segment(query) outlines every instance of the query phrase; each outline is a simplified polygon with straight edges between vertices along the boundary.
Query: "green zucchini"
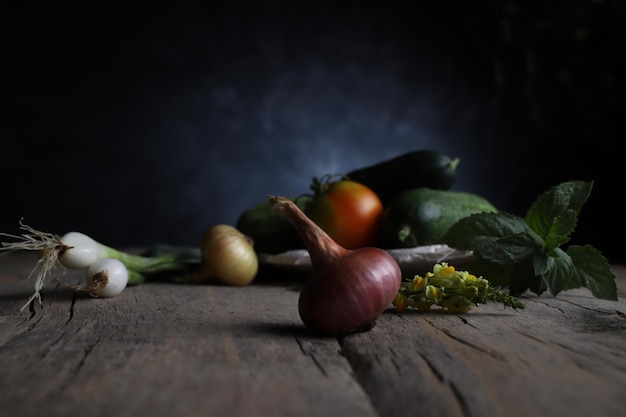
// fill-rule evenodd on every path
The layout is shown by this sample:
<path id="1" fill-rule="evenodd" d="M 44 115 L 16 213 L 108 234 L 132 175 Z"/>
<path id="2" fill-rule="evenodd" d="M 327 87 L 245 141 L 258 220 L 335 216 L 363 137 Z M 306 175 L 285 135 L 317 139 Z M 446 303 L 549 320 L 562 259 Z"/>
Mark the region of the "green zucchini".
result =
<path id="1" fill-rule="evenodd" d="M 293 226 L 281 215 L 275 212 L 268 201 L 266 201 L 251 207 L 244 211 L 239 217 L 236 223 L 236 228 L 242 233 L 253 239 L 254 248 L 257 253 L 263 253 L 274 254 L 290 250 L 304 248 L 303 242 Z M 303 195 L 291 199 L 304 211 L 312 199 L 312 196 L 307 195 Z"/>
<path id="2" fill-rule="evenodd" d="M 421 187 L 426 187 L 434 189 L 449 190 L 453 185 L 456 179 L 456 172 L 459 158 L 453 159 L 442 153 L 432 150 L 418 150 L 403 154 L 388 160 L 366 167 L 354 170 L 345 175 L 350 179 L 361 183 L 372 189 L 379 197 L 385 206 L 404 191 Z"/>
<path id="3" fill-rule="evenodd" d="M 467 192 L 444 190 L 436 190 L 423 187 L 406 191 L 399 196 L 385 209 L 383 227 L 382 247 L 390 249 L 410 247 L 443 243 L 442 238 L 451 226 L 459 220 L 474 213 L 483 212 L 497 212 L 496 207 L 483 197 Z"/>

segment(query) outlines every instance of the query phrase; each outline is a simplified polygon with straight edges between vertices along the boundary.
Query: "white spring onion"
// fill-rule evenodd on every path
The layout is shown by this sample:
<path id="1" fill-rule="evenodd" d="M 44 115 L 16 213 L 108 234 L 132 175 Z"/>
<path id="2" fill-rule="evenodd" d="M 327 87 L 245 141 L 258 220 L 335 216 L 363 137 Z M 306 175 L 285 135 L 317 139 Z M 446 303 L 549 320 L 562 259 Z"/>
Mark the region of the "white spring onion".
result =
<path id="1" fill-rule="evenodd" d="M 112 258 L 103 258 L 91 264 L 88 269 L 87 286 L 87 290 L 89 294 L 95 297 L 114 297 L 120 294 L 127 286 L 129 275 L 126 266 L 119 260 Z"/>
<path id="2" fill-rule="evenodd" d="M 59 260 L 61 264 L 69 268 L 76 269 L 87 268 L 95 262 L 107 256 L 107 250 L 102 245 L 83 233 L 77 232 L 70 232 L 60 238 L 62 244 L 68 247 L 59 254 Z"/>
<path id="3" fill-rule="evenodd" d="M 84 234 L 77 232 L 71 232 L 61 236 L 39 231 L 20 222 L 20 228 L 28 233 L 17 235 L 0 233 L 0 235 L 17 240 L 13 242 L 0 242 L 0 250 L 12 251 L 21 250 L 32 250 L 39 251 L 40 256 L 29 277 L 36 273 L 35 292 L 21 309 L 22 310 L 29 305 L 36 299 L 42 304 L 40 291 L 44 286 L 46 277 L 59 265 L 72 269 L 79 269 L 88 268 L 97 261 L 107 258 L 117 259 L 126 267 L 128 275 L 128 284 L 137 284 L 143 282 L 147 275 L 165 272 L 185 273 L 200 263 L 199 255 L 196 260 L 187 254 L 179 254 L 172 252 L 157 256 L 148 257 L 126 253 L 104 245 Z"/>

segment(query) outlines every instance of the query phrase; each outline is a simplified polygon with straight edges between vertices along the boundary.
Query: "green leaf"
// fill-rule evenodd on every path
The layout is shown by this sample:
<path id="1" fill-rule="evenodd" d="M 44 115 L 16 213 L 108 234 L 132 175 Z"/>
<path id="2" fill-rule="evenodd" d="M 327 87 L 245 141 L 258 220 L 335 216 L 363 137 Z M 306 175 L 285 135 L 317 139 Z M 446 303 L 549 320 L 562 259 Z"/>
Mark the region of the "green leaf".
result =
<path id="1" fill-rule="evenodd" d="M 576 225 L 578 213 L 589 197 L 593 186 L 593 182 L 577 181 L 571 181 L 562 183 L 551 188 L 538 197 L 527 212 L 525 218 L 527 225 L 545 241 L 548 249 L 553 249 L 567 242 Z"/>
<path id="2" fill-rule="evenodd" d="M 567 209 L 560 214 L 560 215 L 553 219 L 553 223 L 547 236 L 544 237 L 544 248 L 549 251 L 559 247 L 568 242 L 573 231 L 577 223 L 577 212 L 571 209 Z"/>
<path id="3" fill-rule="evenodd" d="M 569 256 L 562 249 L 557 249 L 555 252 L 557 256 L 549 258 L 553 260 L 551 267 L 541 274 L 544 282 L 546 283 L 551 294 L 555 296 L 561 292 L 566 290 L 580 287 L 580 281 L 577 276 L 576 268 Z"/>
<path id="4" fill-rule="evenodd" d="M 539 295 L 548 290 L 555 296 L 563 291 L 583 286 L 591 290 L 592 294 L 598 298 L 617 300 L 616 282 L 606 259 L 592 246 L 571 246 L 566 252 L 560 247 L 568 241 L 576 225 L 578 214 L 591 193 L 593 182 L 573 181 L 557 185 L 541 195 L 531 206 L 524 219 L 504 212 L 474 214 L 460 220 L 449 229 L 443 240 L 449 247 L 474 251 L 475 259 L 470 265 L 473 272 L 481 275 L 495 285 L 508 286 L 511 295 L 519 295 L 529 290 Z"/>
<path id="5" fill-rule="evenodd" d="M 501 264 L 509 264 L 519 262 L 540 252 L 543 244 L 543 240 L 531 230 L 522 218 L 503 212 L 497 213 L 481 213 L 473 214 L 460 220 L 450 227 L 443 240 L 447 245 L 454 248 L 473 251 L 476 256 Z"/>
<path id="6" fill-rule="evenodd" d="M 580 246 L 572 245 L 567 249 L 567 253 L 571 259 L 577 271 L 578 278 L 582 286 L 588 288 L 595 297 L 597 298 L 618 301 L 616 282 L 616 277 L 611 271 L 607 259 L 596 249 L 589 245 Z"/>
<path id="7" fill-rule="evenodd" d="M 534 274 L 539 276 L 545 274 L 549 271 L 554 267 L 554 258 L 543 253 L 539 253 L 533 257 L 533 266 Z"/>

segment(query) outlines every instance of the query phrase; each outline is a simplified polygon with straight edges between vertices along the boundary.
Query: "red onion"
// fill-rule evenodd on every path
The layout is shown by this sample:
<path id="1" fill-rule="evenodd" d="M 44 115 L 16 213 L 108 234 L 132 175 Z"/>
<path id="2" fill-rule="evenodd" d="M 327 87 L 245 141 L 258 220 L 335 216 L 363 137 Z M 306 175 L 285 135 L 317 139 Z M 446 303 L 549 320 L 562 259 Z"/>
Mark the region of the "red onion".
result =
<path id="1" fill-rule="evenodd" d="M 398 293 L 402 278 L 400 267 L 395 259 L 382 249 L 371 247 L 348 250 L 337 243 L 308 217 L 289 198 L 270 196 L 269 200 L 275 210 L 286 218 L 299 233 L 311 258 L 313 273 L 312 277 L 300 293 L 298 306 L 300 318 L 308 328 L 320 333 L 331 335 L 339 335 L 371 329 L 382 312 L 389 306 Z"/>

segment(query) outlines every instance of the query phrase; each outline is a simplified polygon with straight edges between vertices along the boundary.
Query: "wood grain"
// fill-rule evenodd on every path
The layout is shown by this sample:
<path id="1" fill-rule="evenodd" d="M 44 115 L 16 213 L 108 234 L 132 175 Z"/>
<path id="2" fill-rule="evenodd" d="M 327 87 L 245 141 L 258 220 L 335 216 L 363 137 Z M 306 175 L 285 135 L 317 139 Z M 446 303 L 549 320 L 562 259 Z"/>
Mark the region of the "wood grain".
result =
<path id="1" fill-rule="evenodd" d="M 70 288 L 83 279 L 79 271 L 55 272 L 64 282 L 51 279 L 44 291 L 43 306 L 19 311 L 32 290 L 33 280 L 27 278 L 35 257 L 14 253 L 0 259 L 0 410 L 11 410 L 10 416 L 181 416 L 211 415 L 266 416 L 540 416 L 622 416 L 626 410 L 626 303 L 594 299 L 584 290 L 568 291 L 557 298 L 525 296 L 526 309 L 517 311 L 489 303 L 462 314 L 385 311 L 372 330 L 336 339 L 314 336 L 302 326 L 297 311 L 297 299 L 302 277 L 278 280 L 264 275 L 247 287 L 150 283 L 130 287 L 115 299 L 93 299 Z M 624 267 L 615 267 L 623 297 Z"/>

